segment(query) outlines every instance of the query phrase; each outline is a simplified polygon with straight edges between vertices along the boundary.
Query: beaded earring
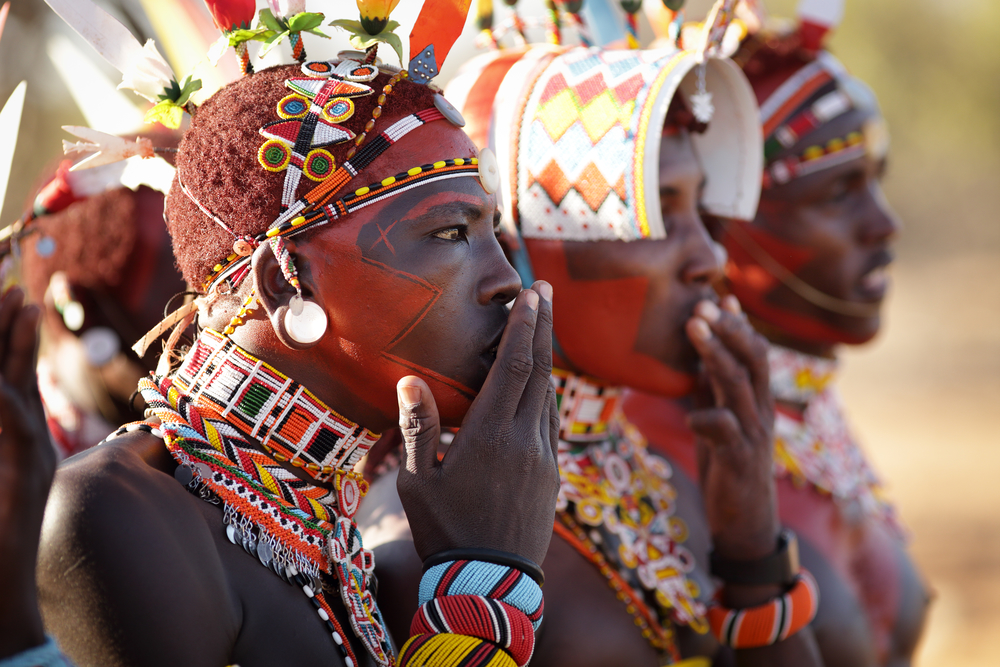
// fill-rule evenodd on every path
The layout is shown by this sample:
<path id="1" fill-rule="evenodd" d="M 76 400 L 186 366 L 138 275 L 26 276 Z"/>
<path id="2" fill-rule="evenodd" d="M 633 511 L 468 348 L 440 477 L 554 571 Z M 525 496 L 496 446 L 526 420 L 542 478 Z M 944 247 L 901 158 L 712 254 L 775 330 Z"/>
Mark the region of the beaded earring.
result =
<path id="1" fill-rule="evenodd" d="M 237 314 L 232 318 L 230 322 L 225 328 L 222 333 L 228 336 L 233 334 L 237 328 L 243 324 L 246 318 L 253 314 L 256 310 L 255 306 L 257 302 L 257 295 L 254 287 L 251 287 L 250 291 Z"/>

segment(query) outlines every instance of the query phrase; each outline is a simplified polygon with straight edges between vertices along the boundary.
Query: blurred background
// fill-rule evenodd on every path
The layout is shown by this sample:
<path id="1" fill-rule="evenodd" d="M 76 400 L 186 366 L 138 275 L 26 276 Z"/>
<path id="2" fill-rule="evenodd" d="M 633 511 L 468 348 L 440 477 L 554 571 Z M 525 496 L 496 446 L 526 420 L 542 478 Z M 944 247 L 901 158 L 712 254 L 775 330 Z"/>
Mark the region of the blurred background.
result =
<path id="1" fill-rule="evenodd" d="M 912 551 L 937 595 L 916 664 L 923 667 L 942 664 L 976 667 L 1000 665 L 994 638 L 1000 635 L 1000 279 L 1000 6 L 993 0 L 848 0 L 845 21 L 830 42 L 835 55 L 877 91 L 892 133 L 892 153 L 884 190 L 904 223 L 884 332 L 872 345 L 844 351 L 843 391 L 850 414 L 912 533 Z M 0 100 L 5 100 L 20 80 L 28 79 L 28 94 L 11 179 L 0 222 L 7 224 L 19 217 L 42 167 L 61 155 L 62 124 L 88 124 L 121 132 L 140 127 L 140 97 L 110 95 L 121 78 L 39 0 L 14 0 L 0 46 Z M 209 16 L 200 3 L 165 0 L 98 0 L 142 40 L 154 36 L 181 77 L 196 67 L 209 92 L 237 75 L 231 51 L 216 70 L 201 60 L 215 32 L 197 29 Z M 475 54 L 475 29 L 470 20 L 439 81 L 442 85 L 461 63 Z M 348 44 L 342 34 L 330 43 L 306 35 L 306 47 L 311 57 L 331 57 Z M 333 16 L 355 14 L 351 0 L 311 0 L 308 8 Z M 421 3 L 404 0 L 393 14 L 404 42 Z M 766 0 L 765 5 L 773 16 L 793 16 L 796 0 Z M 522 0 L 518 8 L 526 16 L 542 16 L 541 0 Z M 710 1 L 688 0 L 688 18 L 703 18 Z M 498 23 L 508 14 L 498 0 L 495 9 Z M 646 44 L 652 38 L 647 24 L 643 25 Z M 390 51 L 382 59 L 396 62 Z"/>

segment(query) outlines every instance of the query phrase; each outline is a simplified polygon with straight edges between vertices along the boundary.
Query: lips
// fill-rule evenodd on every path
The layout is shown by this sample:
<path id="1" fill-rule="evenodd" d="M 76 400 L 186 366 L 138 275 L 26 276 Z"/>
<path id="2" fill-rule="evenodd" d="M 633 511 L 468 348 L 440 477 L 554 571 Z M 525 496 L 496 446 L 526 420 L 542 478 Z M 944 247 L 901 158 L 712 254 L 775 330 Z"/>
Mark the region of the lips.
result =
<path id="1" fill-rule="evenodd" d="M 876 254 L 872 259 L 868 267 L 858 281 L 856 290 L 860 297 L 866 301 L 880 301 L 885 297 L 890 283 L 887 267 L 893 262 L 893 256 L 891 252 L 884 250 Z"/>

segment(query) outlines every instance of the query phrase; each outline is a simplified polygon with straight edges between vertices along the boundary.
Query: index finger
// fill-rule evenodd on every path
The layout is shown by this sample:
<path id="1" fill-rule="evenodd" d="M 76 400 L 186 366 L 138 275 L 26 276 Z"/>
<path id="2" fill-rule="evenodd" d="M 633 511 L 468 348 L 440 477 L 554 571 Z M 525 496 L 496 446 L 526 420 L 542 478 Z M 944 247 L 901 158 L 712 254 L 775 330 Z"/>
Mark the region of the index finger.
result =
<path id="1" fill-rule="evenodd" d="M 709 326 L 739 363 L 747 369 L 750 381 L 760 409 L 772 410 L 772 402 L 769 377 L 768 343 L 739 312 L 738 301 L 729 294 L 724 301 L 722 310 L 710 302 L 700 302 L 696 308 L 696 313 L 708 322 Z"/>
<path id="2" fill-rule="evenodd" d="M 518 408 L 518 414 L 522 414 L 531 421 L 538 421 L 546 408 L 545 402 L 548 390 L 551 386 L 552 356 L 552 288 L 547 282 L 537 281 L 531 287 L 540 297 L 538 307 L 532 344 L 532 357 L 533 367 L 531 375 L 527 383 Z"/>
<path id="3" fill-rule="evenodd" d="M 496 359 L 479 394 L 470 410 L 470 415 L 481 409 L 480 404 L 503 421 L 513 420 L 534 367 L 532 348 L 539 304 L 539 295 L 531 289 L 525 289 L 516 297 L 498 348 Z"/>

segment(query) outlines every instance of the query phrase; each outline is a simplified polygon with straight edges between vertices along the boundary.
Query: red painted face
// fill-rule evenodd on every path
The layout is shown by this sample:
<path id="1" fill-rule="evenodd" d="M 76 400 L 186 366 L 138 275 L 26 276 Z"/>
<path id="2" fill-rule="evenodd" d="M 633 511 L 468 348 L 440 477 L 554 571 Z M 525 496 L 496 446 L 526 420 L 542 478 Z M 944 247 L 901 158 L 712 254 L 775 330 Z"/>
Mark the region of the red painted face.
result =
<path id="1" fill-rule="evenodd" d="M 433 392 L 444 423 L 458 425 L 486 377 L 507 318 L 506 304 L 520 291 L 520 280 L 505 258 L 495 235 L 496 197 L 486 194 L 477 177 L 465 175 L 414 188 L 356 213 L 343 224 L 327 225 L 299 246 L 311 265 L 298 267 L 312 272 L 330 319 L 330 333 L 322 340 L 320 353 L 331 377 L 378 415 L 394 423 L 397 415 L 396 382 L 405 375 L 416 374 L 426 380 Z M 386 155 L 399 170 L 437 160 L 475 155 L 471 143 L 460 131 L 444 123 L 432 123 L 413 140 Z M 370 419 L 371 428 L 380 428 Z"/>
<path id="2" fill-rule="evenodd" d="M 870 340 L 878 331 L 881 321 L 879 309 L 889 287 L 885 269 L 892 260 L 891 243 L 900 225 L 883 197 L 879 182 L 886 162 L 883 157 L 870 155 L 764 190 L 754 225 L 734 222 L 724 241 L 731 258 L 726 273 L 732 291 L 740 300 L 745 310 L 758 320 L 776 342 L 827 345 L 839 343 L 858 344 Z M 871 113 L 853 111 L 816 130 L 790 149 L 791 154 L 859 130 L 873 117 Z M 780 281 L 776 271 L 761 261 L 755 245 L 796 278 Z M 843 304 L 860 306 L 859 314 L 844 313 L 845 306 L 825 305 L 823 297 L 815 297 L 810 288 Z"/>
<path id="3" fill-rule="evenodd" d="M 562 241 L 531 239 L 525 241 L 537 278 L 549 281 L 554 287 L 554 332 L 565 358 L 555 358 L 556 364 L 614 383 L 664 395 L 679 396 L 691 391 L 698 359 L 682 328 L 698 301 L 712 296 L 710 282 L 720 273 L 719 259 L 698 214 L 698 204 L 705 179 L 686 132 L 663 138 L 659 167 L 660 197 L 667 238 L 662 240 L 612 241 Z"/>

